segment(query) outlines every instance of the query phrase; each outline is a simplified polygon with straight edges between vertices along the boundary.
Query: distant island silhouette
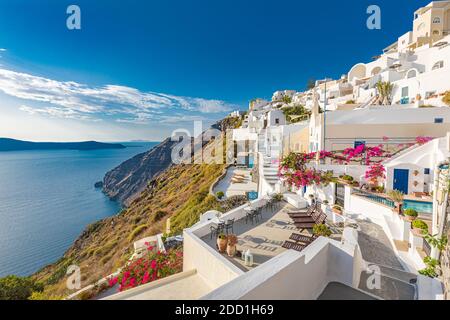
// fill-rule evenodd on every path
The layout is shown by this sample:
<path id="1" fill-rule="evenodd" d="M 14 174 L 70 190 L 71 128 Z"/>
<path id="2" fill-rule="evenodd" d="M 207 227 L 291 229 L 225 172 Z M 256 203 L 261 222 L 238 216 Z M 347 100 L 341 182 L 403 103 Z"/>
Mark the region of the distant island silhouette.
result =
<path id="1" fill-rule="evenodd" d="M 127 147 L 123 145 L 116 143 L 105 143 L 93 141 L 73 142 L 34 142 L 18 140 L 6 138 L 0 138 L 0 151 L 11 151 L 34 150 L 88 150 L 111 149 L 122 149 Z"/>

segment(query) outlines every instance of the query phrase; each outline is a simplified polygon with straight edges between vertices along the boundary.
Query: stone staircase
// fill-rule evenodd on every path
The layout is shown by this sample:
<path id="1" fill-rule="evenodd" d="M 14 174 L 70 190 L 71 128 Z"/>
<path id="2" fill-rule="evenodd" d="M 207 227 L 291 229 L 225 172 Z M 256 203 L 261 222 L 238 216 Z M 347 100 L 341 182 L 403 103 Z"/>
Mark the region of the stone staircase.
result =
<path id="1" fill-rule="evenodd" d="M 274 185 L 279 181 L 278 174 L 278 164 L 273 162 L 275 161 L 274 160 L 270 158 L 264 158 L 263 174 L 265 179 L 269 184 Z"/>

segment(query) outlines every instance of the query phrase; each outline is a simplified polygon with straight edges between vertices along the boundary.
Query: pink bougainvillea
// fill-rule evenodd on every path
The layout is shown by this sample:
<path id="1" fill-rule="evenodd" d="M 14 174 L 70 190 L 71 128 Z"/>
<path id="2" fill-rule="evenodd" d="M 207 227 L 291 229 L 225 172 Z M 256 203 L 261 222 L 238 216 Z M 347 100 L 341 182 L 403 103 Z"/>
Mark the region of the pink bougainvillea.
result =
<path id="1" fill-rule="evenodd" d="M 366 179 L 374 183 L 380 179 L 385 179 L 385 169 L 380 162 L 391 157 L 396 154 L 399 150 L 392 152 L 388 152 L 384 149 L 385 145 L 381 144 L 372 147 L 362 144 L 352 148 L 347 148 L 340 152 L 336 151 L 331 152 L 323 150 L 319 152 L 301 153 L 291 153 L 280 160 L 278 176 L 288 183 L 297 187 L 315 184 L 323 184 L 329 182 L 330 178 L 328 173 L 312 168 L 308 168 L 307 164 L 311 161 L 316 160 L 322 160 L 328 158 L 341 165 L 347 165 L 351 162 L 355 162 L 369 166 L 365 175 Z M 397 148 L 402 149 L 417 144 L 421 145 L 433 139 L 430 137 L 416 137 L 416 143 L 397 144 Z M 384 142 L 388 141 L 390 137 L 382 136 Z"/>
<path id="2" fill-rule="evenodd" d="M 370 166 L 365 173 L 365 178 L 369 181 L 374 184 L 378 183 L 380 179 L 385 179 L 385 169 L 383 165 L 379 163 L 375 163 Z"/>
<path id="3" fill-rule="evenodd" d="M 432 138 L 434 137 L 419 136 L 417 138 L 416 136 L 416 140 L 415 138 L 417 144 L 422 145 L 434 139 Z"/>
<path id="4" fill-rule="evenodd" d="M 157 280 L 182 271 L 182 264 L 183 258 L 182 249 L 171 249 L 164 253 L 159 251 L 155 253 L 152 246 L 148 245 L 148 249 L 147 253 L 144 257 L 134 260 L 125 267 L 124 267 L 119 276 L 108 279 L 109 286 L 112 287 L 119 283 L 119 291 L 123 291 L 149 282 Z"/>

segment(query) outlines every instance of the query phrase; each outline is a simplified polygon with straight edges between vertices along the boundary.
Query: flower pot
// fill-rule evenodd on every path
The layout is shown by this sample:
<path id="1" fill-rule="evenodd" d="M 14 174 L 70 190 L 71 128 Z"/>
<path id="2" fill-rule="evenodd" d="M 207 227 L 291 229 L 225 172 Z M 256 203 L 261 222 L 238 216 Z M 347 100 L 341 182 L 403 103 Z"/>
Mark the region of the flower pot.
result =
<path id="1" fill-rule="evenodd" d="M 424 230 L 420 228 L 417 228 L 413 227 L 412 230 L 413 234 L 420 237 L 424 237 L 424 233 L 423 235 Z"/>
<path id="2" fill-rule="evenodd" d="M 224 239 L 218 238 L 217 240 L 217 244 L 219 252 L 224 253 L 226 250 L 227 246 L 227 242 L 228 242 L 226 238 Z"/>
<path id="3" fill-rule="evenodd" d="M 227 255 L 231 257 L 235 256 L 236 252 L 236 245 L 227 245 L 226 249 Z"/>

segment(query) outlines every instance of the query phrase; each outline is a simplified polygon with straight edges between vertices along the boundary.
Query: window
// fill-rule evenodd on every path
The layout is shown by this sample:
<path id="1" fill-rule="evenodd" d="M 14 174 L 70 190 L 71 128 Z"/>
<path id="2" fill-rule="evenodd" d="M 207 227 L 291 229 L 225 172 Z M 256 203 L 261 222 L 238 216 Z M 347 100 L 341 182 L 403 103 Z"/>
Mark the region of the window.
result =
<path id="1" fill-rule="evenodd" d="M 365 145 L 365 141 L 355 141 L 354 144 L 354 148 L 355 148 L 361 145 Z"/>
<path id="2" fill-rule="evenodd" d="M 404 97 L 408 97 L 409 95 L 409 87 L 403 87 L 401 90 L 401 96 Z"/>
<path id="3" fill-rule="evenodd" d="M 437 30 L 433 30 L 432 34 L 435 35 L 439 35 L 439 31 Z"/>
<path id="4" fill-rule="evenodd" d="M 443 118 L 434 118 L 434 123 L 443 123 Z"/>
<path id="5" fill-rule="evenodd" d="M 424 168 L 424 174 L 429 175 L 430 173 L 430 168 Z"/>
<path id="6" fill-rule="evenodd" d="M 432 70 L 436 70 L 444 67 L 444 61 L 442 60 L 437 62 L 433 65 Z"/>
<path id="7" fill-rule="evenodd" d="M 277 124 L 279 124 L 279 119 L 277 117 L 275 120 L 275 124 L 279 125 Z"/>
<path id="8" fill-rule="evenodd" d="M 432 23 L 435 24 L 440 24 L 441 22 L 440 17 L 434 17 Z"/>

